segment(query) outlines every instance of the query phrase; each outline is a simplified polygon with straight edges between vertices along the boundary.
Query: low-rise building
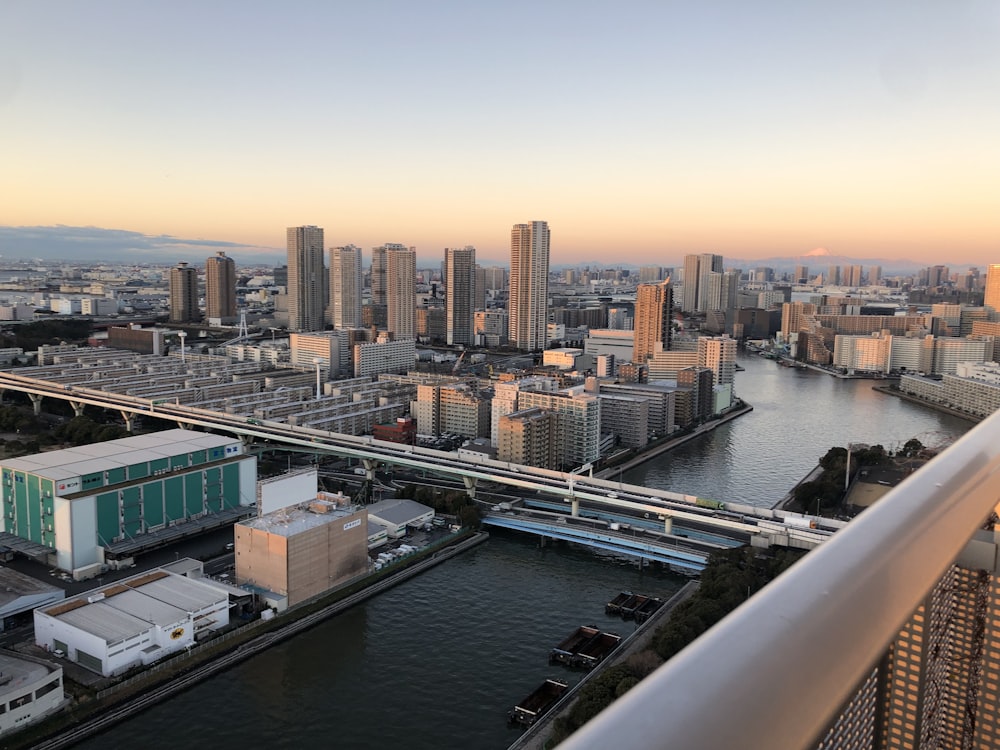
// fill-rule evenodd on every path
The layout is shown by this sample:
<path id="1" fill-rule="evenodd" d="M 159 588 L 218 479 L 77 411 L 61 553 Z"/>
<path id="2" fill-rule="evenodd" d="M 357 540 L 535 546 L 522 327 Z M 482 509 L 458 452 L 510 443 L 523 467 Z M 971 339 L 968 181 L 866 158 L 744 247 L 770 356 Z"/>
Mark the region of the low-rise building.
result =
<path id="1" fill-rule="evenodd" d="M 229 598 L 227 593 L 206 583 L 160 569 L 143 573 L 34 611 L 35 644 L 103 676 L 120 674 L 136 666 L 150 664 L 192 645 L 202 633 L 226 627 L 229 622 Z"/>
<path id="2" fill-rule="evenodd" d="M 20 730 L 61 709 L 66 702 L 63 686 L 63 671 L 61 667 L 26 655 L 1 652 L 0 657 L 0 723 L 0 737 Z"/>
<path id="3" fill-rule="evenodd" d="M 434 517 L 434 510 L 417 502 L 407 499 L 389 499 L 367 506 L 369 520 L 384 526 L 390 538 L 398 538 L 405 535 L 408 527 L 419 527 L 431 522 Z"/>

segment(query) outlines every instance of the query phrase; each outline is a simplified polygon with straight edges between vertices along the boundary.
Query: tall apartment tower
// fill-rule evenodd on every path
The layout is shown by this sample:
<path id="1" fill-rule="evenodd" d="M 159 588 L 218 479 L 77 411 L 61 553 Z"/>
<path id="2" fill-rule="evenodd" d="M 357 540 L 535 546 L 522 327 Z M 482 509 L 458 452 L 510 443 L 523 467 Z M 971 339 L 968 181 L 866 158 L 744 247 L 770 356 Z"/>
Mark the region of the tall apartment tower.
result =
<path id="1" fill-rule="evenodd" d="M 686 312 L 706 312 L 722 309 L 721 297 L 722 287 L 723 256 L 714 254 L 685 255 L 682 303 L 682 310 Z"/>
<path id="2" fill-rule="evenodd" d="M 882 274 L 882 267 L 878 265 L 869 266 L 867 282 L 869 286 L 878 286 L 881 284 Z"/>
<path id="3" fill-rule="evenodd" d="M 371 283 L 372 299 L 373 305 L 387 305 L 387 293 L 389 281 L 387 279 L 387 253 L 392 250 L 408 250 L 408 246 L 398 243 L 386 243 L 381 246 L 372 248 Z"/>
<path id="4" fill-rule="evenodd" d="M 471 346 L 474 342 L 473 314 L 475 309 L 476 283 L 476 275 L 475 248 L 470 246 L 463 248 L 445 248 L 445 277 L 447 281 L 446 312 L 446 340 L 449 345 L 460 344 Z"/>
<path id="5" fill-rule="evenodd" d="M 509 305 L 509 339 L 518 349 L 531 351 L 545 348 L 547 341 L 547 316 L 550 231 L 546 221 L 534 221 L 529 224 L 515 224 L 511 232 L 511 251 Z"/>
<path id="6" fill-rule="evenodd" d="M 215 256 L 207 259 L 205 275 L 206 279 L 206 317 L 210 319 L 220 319 L 226 322 L 232 321 L 236 315 L 236 269 L 234 260 L 226 256 L 224 252 L 220 251 Z"/>
<path id="7" fill-rule="evenodd" d="M 792 282 L 794 284 L 804 284 L 808 283 L 809 274 L 808 265 L 796 265 Z"/>
<path id="8" fill-rule="evenodd" d="M 987 268 L 986 282 L 984 298 L 984 305 L 991 307 L 1000 314 L 1000 264 L 989 264 Z"/>
<path id="9" fill-rule="evenodd" d="M 353 245 L 332 248 L 330 252 L 330 301 L 328 319 L 334 328 L 362 328 L 362 252 L 360 248 Z"/>
<path id="10" fill-rule="evenodd" d="M 201 318 L 198 303 L 198 281 L 196 269 L 189 266 L 188 262 L 181 262 L 170 271 L 170 321 L 175 322 L 198 322 Z"/>
<path id="11" fill-rule="evenodd" d="M 322 227 L 310 226 L 291 227 L 287 229 L 288 285 L 289 331 L 304 332 L 323 330 L 324 326 L 325 289 L 323 256 L 324 233 Z"/>
<path id="12" fill-rule="evenodd" d="M 396 340 L 411 339 L 416 338 L 415 318 L 416 296 L 415 288 L 416 282 L 416 249 L 400 246 L 387 246 L 385 254 L 386 262 L 385 280 L 386 284 L 387 330 L 394 335 Z"/>
<path id="13" fill-rule="evenodd" d="M 668 279 L 661 284 L 642 284 L 638 286 L 634 316 L 633 361 L 641 364 L 658 349 L 665 351 L 670 350 L 671 334 L 671 314 L 673 303 L 672 287 Z"/>

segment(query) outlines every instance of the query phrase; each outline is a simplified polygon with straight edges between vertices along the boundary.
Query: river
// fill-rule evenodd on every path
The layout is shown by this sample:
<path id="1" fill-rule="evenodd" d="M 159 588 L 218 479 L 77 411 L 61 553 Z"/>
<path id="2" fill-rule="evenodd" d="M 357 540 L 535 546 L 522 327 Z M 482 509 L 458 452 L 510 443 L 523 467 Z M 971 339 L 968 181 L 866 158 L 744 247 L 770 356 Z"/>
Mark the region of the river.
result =
<path id="1" fill-rule="evenodd" d="M 622 588 L 669 597 L 684 580 L 658 569 L 640 570 L 633 564 L 562 544 L 539 549 L 536 539 L 496 532 L 489 541 L 174 698 L 79 745 L 84 748 L 139 747 L 146 749 L 211 746 L 215 750 L 254 748 L 370 747 L 439 750 L 447 748 L 506 748 L 518 735 L 504 723 L 506 711 L 548 676 L 577 681 L 579 674 L 547 665 L 548 650 L 580 624 L 596 624 L 626 635 L 634 626 L 603 614 L 603 604 Z M 880 443 L 890 450 L 914 436 L 929 444 L 962 435 L 971 423 L 871 390 L 872 381 L 838 379 L 819 373 L 784 368 L 750 355 L 739 360 L 746 370 L 737 374 L 736 391 L 755 411 L 623 475 L 624 481 L 720 499 L 771 506 L 811 469 L 830 446 L 855 442 Z"/>

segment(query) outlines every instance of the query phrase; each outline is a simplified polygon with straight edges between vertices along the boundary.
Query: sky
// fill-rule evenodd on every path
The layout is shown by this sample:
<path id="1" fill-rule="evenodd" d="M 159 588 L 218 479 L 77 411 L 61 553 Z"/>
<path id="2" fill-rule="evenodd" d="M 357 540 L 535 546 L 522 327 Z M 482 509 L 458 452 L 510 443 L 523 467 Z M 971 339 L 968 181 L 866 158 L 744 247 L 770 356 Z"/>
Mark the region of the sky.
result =
<path id="1" fill-rule="evenodd" d="M 420 259 L 440 257 L 444 247 L 474 245 L 481 260 L 507 260 L 511 224 L 547 220 L 552 231 L 552 263 L 588 261 L 676 264 L 686 253 L 715 252 L 730 258 L 793 257 L 824 247 L 837 256 L 980 264 L 1000 261 L 1000 3 L 990 0 L 648 2 L 408 0 L 326 1 L 190 0 L 3 0 L 0 17 L 0 255 L 17 257 L 46 237 L 68 259 L 98 258 L 117 247 L 170 262 L 188 252 L 204 258 L 223 248 L 239 259 L 283 252 L 286 226 L 324 226 L 326 245 L 402 243 L 417 246 Z"/>

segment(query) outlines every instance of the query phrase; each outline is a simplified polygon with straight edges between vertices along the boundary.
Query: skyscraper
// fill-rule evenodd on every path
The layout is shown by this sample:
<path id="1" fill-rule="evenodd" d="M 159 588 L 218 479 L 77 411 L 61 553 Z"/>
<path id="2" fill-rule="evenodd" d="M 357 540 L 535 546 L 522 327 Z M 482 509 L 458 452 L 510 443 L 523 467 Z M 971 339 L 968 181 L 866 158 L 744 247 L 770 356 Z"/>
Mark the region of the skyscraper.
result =
<path id="1" fill-rule="evenodd" d="M 372 248 L 371 283 L 372 299 L 373 305 L 386 305 L 388 284 L 387 277 L 387 251 L 392 250 L 407 250 L 407 246 L 397 243 L 386 243 L 381 246 Z"/>
<path id="2" fill-rule="evenodd" d="M 645 362 L 646 358 L 659 349 L 665 351 L 670 349 L 671 333 L 671 312 L 673 304 L 672 287 L 668 279 L 661 284 L 642 284 L 638 286 L 634 316 L 633 361 L 640 364 Z"/>
<path id="3" fill-rule="evenodd" d="M 386 265 L 385 281 L 386 285 L 387 329 L 398 340 L 415 339 L 416 275 L 416 250 L 399 245 L 387 247 L 385 251 Z"/>
<path id="4" fill-rule="evenodd" d="M 723 256 L 714 254 L 685 255 L 682 301 L 682 310 L 686 312 L 706 312 L 722 309 L 722 286 Z"/>
<path id="5" fill-rule="evenodd" d="M 328 318 L 334 328 L 362 328 L 362 252 L 360 248 L 353 245 L 332 248 L 330 252 L 330 302 Z"/>
<path id="6" fill-rule="evenodd" d="M 291 227 L 287 229 L 289 331 L 300 332 L 324 330 L 324 277 L 323 248 L 324 236 L 322 227 L 310 226 Z"/>
<path id="7" fill-rule="evenodd" d="M 989 264 L 987 268 L 986 282 L 984 298 L 984 305 L 991 307 L 996 311 L 1000 313 L 1000 264 Z"/>
<path id="8" fill-rule="evenodd" d="M 446 312 L 446 340 L 449 345 L 460 344 L 471 346 L 474 342 L 473 313 L 475 308 L 476 278 L 475 248 L 468 246 L 464 248 L 445 248 L 445 277 L 447 281 Z"/>
<path id="9" fill-rule="evenodd" d="M 201 318 L 198 303 L 198 294 L 197 271 L 186 262 L 181 262 L 170 271 L 170 320 L 174 322 L 198 322 Z"/>
<path id="10" fill-rule="evenodd" d="M 509 340 L 519 349 L 531 351 L 545 348 L 546 341 L 550 231 L 546 221 L 534 221 L 530 224 L 515 224 L 511 232 L 511 257 L 509 301 Z"/>
<path id="11" fill-rule="evenodd" d="M 230 322 L 236 317 L 236 270 L 234 260 L 226 256 L 223 251 L 219 251 L 216 256 L 207 258 L 205 275 L 206 279 L 206 317 L 210 319 L 219 319 L 225 322 Z"/>

